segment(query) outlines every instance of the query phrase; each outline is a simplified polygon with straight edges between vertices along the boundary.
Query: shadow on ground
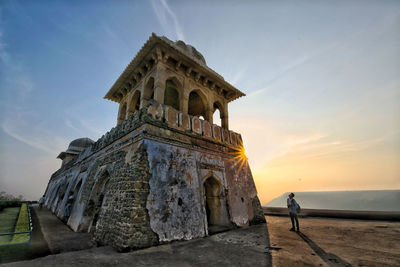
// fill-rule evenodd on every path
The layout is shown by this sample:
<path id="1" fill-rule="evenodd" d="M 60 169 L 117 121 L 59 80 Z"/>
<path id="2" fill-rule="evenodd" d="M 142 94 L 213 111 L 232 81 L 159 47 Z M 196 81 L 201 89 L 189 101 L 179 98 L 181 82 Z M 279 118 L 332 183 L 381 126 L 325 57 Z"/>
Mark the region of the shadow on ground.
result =
<path id="1" fill-rule="evenodd" d="M 296 233 L 314 250 L 314 251 L 324 262 L 328 264 L 328 266 L 337 267 L 344 266 L 351 267 L 352 265 L 339 257 L 336 255 L 331 253 L 327 253 L 303 233 L 299 232 Z"/>
<path id="2" fill-rule="evenodd" d="M 110 247 L 94 247 L 87 234 L 73 232 L 48 210 L 43 209 L 37 212 L 48 247 L 47 254 L 49 250 L 53 254 L 31 260 L 8 263 L 3 266 L 75 266 L 139 266 L 272 266 L 268 231 L 266 223 L 248 227 L 222 232 L 203 238 L 187 241 L 178 241 L 162 245 L 120 254 Z"/>

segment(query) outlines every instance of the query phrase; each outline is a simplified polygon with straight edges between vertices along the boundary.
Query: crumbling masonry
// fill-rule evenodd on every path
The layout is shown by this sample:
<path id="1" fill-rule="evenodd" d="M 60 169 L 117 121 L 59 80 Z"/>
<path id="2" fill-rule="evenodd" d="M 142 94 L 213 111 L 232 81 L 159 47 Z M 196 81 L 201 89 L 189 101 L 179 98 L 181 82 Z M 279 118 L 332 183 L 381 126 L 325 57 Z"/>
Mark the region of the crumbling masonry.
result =
<path id="1" fill-rule="evenodd" d="M 114 246 L 119 251 L 150 246 L 175 240 L 186 240 L 202 237 L 217 229 L 243 227 L 265 221 L 252 176 L 243 148 L 241 135 L 228 129 L 228 103 L 244 95 L 207 66 L 203 56 L 193 47 L 181 41 L 173 42 L 166 38 L 153 34 L 107 93 L 105 98 L 119 103 L 118 122 L 116 126 L 95 142 L 85 137 L 72 141 L 67 151 L 60 153 L 59 158 L 63 160 L 62 167 L 51 176 L 45 195 L 45 205 L 75 231 L 91 232 L 97 244 Z M 213 124 L 213 114 L 218 108 L 222 126 Z M 71 217 L 65 217 L 65 206 L 70 203 Z"/>

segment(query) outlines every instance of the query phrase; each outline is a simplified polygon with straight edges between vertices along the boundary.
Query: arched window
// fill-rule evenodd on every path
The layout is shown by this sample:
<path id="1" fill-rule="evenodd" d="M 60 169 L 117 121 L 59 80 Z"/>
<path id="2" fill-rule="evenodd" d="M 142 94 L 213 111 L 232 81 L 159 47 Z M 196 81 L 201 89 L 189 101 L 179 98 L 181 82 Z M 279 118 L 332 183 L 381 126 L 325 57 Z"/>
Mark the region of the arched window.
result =
<path id="1" fill-rule="evenodd" d="M 154 78 L 152 77 L 150 77 L 145 86 L 143 94 L 143 99 L 147 101 L 151 99 L 154 99 Z"/>
<path id="2" fill-rule="evenodd" d="M 221 126 L 222 126 L 222 120 L 224 116 L 222 110 L 223 110 L 222 106 L 219 102 L 215 102 L 213 105 L 213 124 L 215 124 Z"/>
<path id="3" fill-rule="evenodd" d="M 136 90 L 133 95 L 130 102 L 128 112 L 128 116 L 136 112 L 140 109 L 140 95 L 141 97 L 140 91 Z"/>
<path id="4" fill-rule="evenodd" d="M 124 119 L 125 121 L 126 115 L 127 106 L 125 102 L 120 110 L 118 118 L 118 124 L 120 124 Z"/>
<path id="5" fill-rule="evenodd" d="M 177 81 L 175 81 L 171 79 L 170 79 L 166 81 L 166 85 L 164 97 L 164 104 L 172 107 L 177 110 L 180 110 L 179 105 L 179 96 L 178 87 Z"/>
<path id="6" fill-rule="evenodd" d="M 188 114 L 194 116 L 199 116 L 197 117 L 203 116 L 203 118 L 208 119 L 206 113 L 206 107 L 204 102 L 202 98 L 199 94 L 198 91 L 192 91 L 189 95 L 188 110 Z"/>

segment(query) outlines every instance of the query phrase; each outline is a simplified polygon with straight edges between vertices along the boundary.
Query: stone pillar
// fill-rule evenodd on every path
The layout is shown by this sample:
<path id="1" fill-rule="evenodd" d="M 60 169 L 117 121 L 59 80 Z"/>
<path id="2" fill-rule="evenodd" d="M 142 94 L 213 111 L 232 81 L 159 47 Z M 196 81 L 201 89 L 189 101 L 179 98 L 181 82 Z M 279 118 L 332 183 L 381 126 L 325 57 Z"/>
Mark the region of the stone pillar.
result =
<path id="1" fill-rule="evenodd" d="M 206 120 L 209 121 L 212 125 L 213 123 L 213 113 L 212 108 L 208 107 L 208 109 L 206 111 L 206 118 L 207 116 Z"/>
<path id="2" fill-rule="evenodd" d="M 164 99 L 166 82 L 164 72 L 164 70 L 160 63 L 156 66 L 156 72 L 154 84 L 154 99 L 161 104 L 164 104 Z"/>
<path id="3" fill-rule="evenodd" d="M 182 98 L 181 99 L 181 107 L 180 105 L 181 110 L 184 114 L 188 114 L 188 103 L 189 99 L 188 95 L 184 92 L 184 94 Z"/>
<path id="4" fill-rule="evenodd" d="M 188 109 L 189 93 L 190 89 L 189 85 L 190 85 L 187 79 L 185 77 L 182 87 L 183 87 L 181 91 L 182 93 L 182 95 L 180 95 L 180 111 L 185 114 L 188 114 Z"/>
<path id="5" fill-rule="evenodd" d="M 139 86 L 138 86 L 136 90 L 139 90 L 140 94 L 140 100 L 139 98 L 140 107 L 139 107 L 140 109 L 144 107 L 147 102 L 148 101 L 144 100 L 144 82 L 143 80 Z"/>
<path id="6" fill-rule="evenodd" d="M 220 110 L 220 114 L 222 112 L 221 122 L 221 126 L 226 129 L 229 129 L 228 116 L 228 103 L 225 101 L 224 100 L 223 109 L 225 110 L 221 111 Z"/>

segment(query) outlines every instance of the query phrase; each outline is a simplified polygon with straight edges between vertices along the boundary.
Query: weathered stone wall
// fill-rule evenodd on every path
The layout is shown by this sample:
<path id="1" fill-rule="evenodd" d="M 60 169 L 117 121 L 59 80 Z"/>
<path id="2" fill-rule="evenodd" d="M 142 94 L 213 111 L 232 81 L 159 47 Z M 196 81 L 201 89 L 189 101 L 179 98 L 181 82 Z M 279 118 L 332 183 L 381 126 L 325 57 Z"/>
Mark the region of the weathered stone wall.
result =
<path id="1" fill-rule="evenodd" d="M 208 223 L 206 213 L 206 198 L 215 197 L 213 215 L 218 217 L 217 223 L 229 227 L 244 226 L 264 220 L 249 166 L 245 163 L 242 167 L 233 157 L 240 147 L 241 141 L 240 135 L 210 124 L 195 117 L 190 117 L 153 101 L 149 101 L 148 105 L 124 121 L 83 152 L 75 159 L 63 166 L 51 177 L 46 192 L 46 205 L 60 218 L 65 219 L 64 209 L 70 194 L 74 195 L 71 215 L 67 222 L 74 231 L 90 231 L 97 243 L 110 245 L 120 250 L 150 246 L 163 242 L 201 237 L 208 234 Z M 212 178 L 216 187 L 215 196 L 205 196 L 205 181 Z"/>
<path id="2" fill-rule="evenodd" d="M 151 176 L 149 170 L 146 150 L 143 142 L 139 142 L 138 146 L 129 162 L 122 164 L 116 168 L 110 181 L 105 196 L 94 235 L 95 240 L 101 244 L 107 244 L 122 250 L 129 248 L 139 248 L 157 244 L 159 239 L 156 234 L 150 229 L 149 218 L 146 208 L 147 197 L 149 194 L 149 180 Z"/>
<path id="3" fill-rule="evenodd" d="M 147 207 L 151 221 L 151 227 L 158 235 L 161 242 L 183 239 L 187 240 L 199 237 L 205 236 L 205 231 L 204 212 L 201 205 L 202 201 L 201 194 L 202 190 L 197 169 L 198 152 L 171 145 L 158 143 L 153 141 L 146 141 L 151 175 L 150 186 L 151 190 L 148 199 Z"/>

